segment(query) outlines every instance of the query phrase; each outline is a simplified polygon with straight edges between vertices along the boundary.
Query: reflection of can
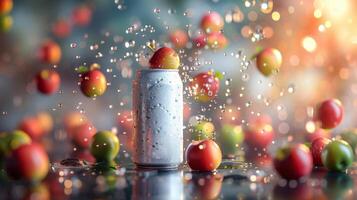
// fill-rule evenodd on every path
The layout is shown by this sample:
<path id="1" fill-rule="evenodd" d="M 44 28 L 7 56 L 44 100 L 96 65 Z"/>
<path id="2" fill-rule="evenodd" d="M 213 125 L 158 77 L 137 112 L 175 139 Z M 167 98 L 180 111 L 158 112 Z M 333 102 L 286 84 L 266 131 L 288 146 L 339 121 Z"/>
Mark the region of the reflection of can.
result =
<path id="1" fill-rule="evenodd" d="M 181 80 L 177 70 L 153 69 L 137 70 L 136 78 L 133 82 L 133 104 L 135 131 L 134 136 L 134 147 L 133 160 L 138 167 L 157 168 L 175 168 L 182 163 L 183 159 L 183 88 Z"/>
<path id="2" fill-rule="evenodd" d="M 184 197 L 184 192 L 183 173 L 182 171 L 173 171 L 157 171 L 137 172 L 133 179 L 133 187 L 131 200 L 140 200 L 144 199 L 151 200 L 182 200 Z"/>

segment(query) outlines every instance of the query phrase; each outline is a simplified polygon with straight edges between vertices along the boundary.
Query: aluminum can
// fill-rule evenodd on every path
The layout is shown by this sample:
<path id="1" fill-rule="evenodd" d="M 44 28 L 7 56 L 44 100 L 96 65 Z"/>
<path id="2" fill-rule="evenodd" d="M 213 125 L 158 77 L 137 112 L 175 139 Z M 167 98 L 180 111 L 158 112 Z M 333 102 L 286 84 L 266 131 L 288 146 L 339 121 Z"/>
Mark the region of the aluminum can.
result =
<path id="1" fill-rule="evenodd" d="M 134 143 L 133 162 L 140 168 L 176 168 L 183 162 L 183 85 L 178 70 L 168 69 L 145 69 L 136 71 L 136 76 L 133 82 L 133 95 L 134 135 Z"/>

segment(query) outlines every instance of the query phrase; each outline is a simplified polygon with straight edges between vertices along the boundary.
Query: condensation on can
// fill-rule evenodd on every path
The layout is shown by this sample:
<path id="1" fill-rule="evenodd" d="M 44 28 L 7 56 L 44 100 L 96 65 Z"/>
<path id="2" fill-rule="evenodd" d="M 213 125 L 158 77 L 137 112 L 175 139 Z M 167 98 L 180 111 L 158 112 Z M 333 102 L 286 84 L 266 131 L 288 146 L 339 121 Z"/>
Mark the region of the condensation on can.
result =
<path id="1" fill-rule="evenodd" d="M 134 122 L 135 131 L 134 132 L 134 146 L 133 161 L 138 167 L 147 168 L 177 168 L 183 161 L 183 87 L 181 79 L 177 70 L 155 69 L 145 69 L 137 71 L 135 80 L 133 82 L 133 100 Z"/>

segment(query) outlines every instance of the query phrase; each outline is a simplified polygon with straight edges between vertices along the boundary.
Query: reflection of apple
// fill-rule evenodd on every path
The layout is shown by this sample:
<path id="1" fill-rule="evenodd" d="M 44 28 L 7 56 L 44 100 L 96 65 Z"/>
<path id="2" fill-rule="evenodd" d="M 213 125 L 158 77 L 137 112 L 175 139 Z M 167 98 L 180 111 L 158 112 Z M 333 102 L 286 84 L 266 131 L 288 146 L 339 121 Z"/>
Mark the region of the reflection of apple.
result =
<path id="1" fill-rule="evenodd" d="M 210 174 L 197 172 L 193 172 L 195 173 L 192 173 L 192 180 L 193 188 L 191 196 L 195 198 L 193 199 L 203 199 L 207 200 L 216 199 L 219 195 L 221 191 L 223 178 L 222 174 Z"/>
<path id="2" fill-rule="evenodd" d="M 35 185 L 28 188 L 27 189 L 25 195 L 22 199 L 25 200 L 50 200 L 51 198 L 51 194 L 47 185 L 42 183 L 41 184 Z M 58 197 L 57 195 L 56 197 Z"/>
<path id="3" fill-rule="evenodd" d="M 237 126 L 228 124 L 224 124 L 221 130 L 221 131 L 218 136 L 219 137 L 220 147 L 221 145 L 223 155 L 229 157 L 234 157 L 238 150 L 238 146 L 242 143 L 244 138 L 244 134 L 242 130 L 241 126 Z"/>
<path id="4" fill-rule="evenodd" d="M 336 172 L 329 172 L 325 178 L 326 182 L 326 185 L 323 190 L 326 195 L 327 196 L 331 199 L 349 199 L 348 195 L 353 193 L 348 192 L 352 190 L 353 190 L 354 183 L 352 178 L 348 174 Z"/>
<path id="5" fill-rule="evenodd" d="M 292 188 L 287 185 L 282 187 L 277 184 L 275 186 L 273 190 L 273 199 L 280 200 L 287 200 L 285 199 L 294 200 L 309 200 L 313 199 L 314 195 L 313 197 L 314 192 L 312 188 L 312 187 L 305 183 L 299 183 L 297 186 L 297 187 Z"/>

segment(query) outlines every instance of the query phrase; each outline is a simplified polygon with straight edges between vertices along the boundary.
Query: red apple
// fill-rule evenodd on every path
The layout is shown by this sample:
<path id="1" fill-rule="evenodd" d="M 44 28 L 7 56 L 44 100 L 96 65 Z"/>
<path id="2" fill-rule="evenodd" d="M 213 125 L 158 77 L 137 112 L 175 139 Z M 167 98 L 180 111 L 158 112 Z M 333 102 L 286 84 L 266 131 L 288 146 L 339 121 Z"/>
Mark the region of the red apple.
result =
<path id="1" fill-rule="evenodd" d="M 119 127 L 120 132 L 118 135 L 119 139 L 126 150 L 130 151 L 128 152 L 133 152 L 133 145 L 134 139 L 133 141 L 134 128 L 134 124 L 132 112 L 131 110 L 127 110 L 120 113 L 119 114 L 117 118 L 117 120 Z"/>
<path id="2" fill-rule="evenodd" d="M 6 161 L 6 171 L 9 177 L 16 179 L 19 179 L 31 181 L 40 181 L 45 178 L 49 170 L 49 165 L 50 165 L 48 156 L 45 150 L 39 144 L 34 143 L 30 144 L 25 144 L 14 150 L 10 156 Z"/>
<path id="3" fill-rule="evenodd" d="M 223 49 L 228 45 L 228 41 L 226 37 L 221 33 L 211 33 L 207 35 L 206 39 L 208 47 L 210 47 L 212 49 Z"/>
<path id="4" fill-rule="evenodd" d="M 210 71 L 208 72 L 199 73 L 199 74 L 195 76 L 190 84 L 190 88 L 195 99 L 196 100 L 200 102 L 207 102 L 213 99 L 217 96 L 219 89 L 220 84 L 218 79 L 213 72 Z"/>
<path id="5" fill-rule="evenodd" d="M 60 38 L 64 38 L 69 36 L 71 32 L 71 24 L 67 20 L 61 19 L 54 23 L 52 27 L 52 31 L 54 35 Z"/>
<path id="6" fill-rule="evenodd" d="M 85 5 L 82 5 L 75 8 L 72 13 L 72 18 L 73 24 L 80 26 L 87 26 L 90 22 L 92 18 L 92 10 L 89 6 Z"/>
<path id="7" fill-rule="evenodd" d="M 323 150 L 325 147 L 330 141 L 330 140 L 326 138 L 320 137 L 321 138 L 316 138 L 312 143 L 310 149 L 312 154 L 313 162 L 315 166 L 323 166 L 321 155 Z"/>
<path id="8" fill-rule="evenodd" d="M 302 144 L 295 144 L 297 145 L 292 145 L 281 148 L 278 149 L 274 159 L 274 165 L 275 169 L 282 178 L 289 179 L 298 179 L 304 176 L 308 176 L 311 172 L 313 167 L 313 160 L 310 151 L 308 147 Z"/>
<path id="9" fill-rule="evenodd" d="M 176 48 L 184 48 L 186 45 L 188 41 L 188 36 L 186 32 L 182 30 L 178 30 L 180 29 L 174 31 L 169 34 L 169 38 L 171 42 L 175 47 Z"/>
<path id="10" fill-rule="evenodd" d="M 13 6 L 13 0 L 0 0 L 0 15 L 5 15 L 7 14 L 12 10 Z"/>
<path id="11" fill-rule="evenodd" d="M 316 116 L 317 120 L 321 123 L 321 128 L 328 129 L 334 128 L 340 124 L 342 120 L 344 111 L 343 112 L 343 107 L 341 102 L 339 100 L 335 99 L 329 99 L 324 101 L 318 106 Z"/>
<path id="12" fill-rule="evenodd" d="M 46 133 L 43 128 L 39 121 L 36 117 L 25 117 L 20 123 L 18 127 L 18 129 L 23 131 L 27 134 L 34 140 L 38 140 Z"/>
<path id="13" fill-rule="evenodd" d="M 216 12 L 207 12 L 201 19 L 201 24 L 200 22 L 201 29 L 208 33 L 218 32 L 222 30 L 224 25 L 224 23 L 223 19 L 220 14 L 219 14 Z"/>
<path id="14" fill-rule="evenodd" d="M 45 112 L 41 112 L 37 114 L 36 113 L 35 119 L 36 117 L 39 122 L 41 126 L 43 131 L 46 133 L 48 133 L 52 131 L 53 127 L 53 122 L 54 124 L 52 117 L 49 113 Z"/>
<path id="15" fill-rule="evenodd" d="M 275 134 L 271 124 L 271 120 L 269 116 L 260 116 L 250 120 L 249 123 L 248 127 L 246 127 L 244 131 L 245 135 L 245 142 L 249 147 L 256 148 L 265 148 L 269 146 L 273 140 Z"/>
<path id="16" fill-rule="evenodd" d="M 92 137 L 94 136 L 97 130 L 96 129 L 90 122 L 86 122 L 74 128 L 72 133 L 71 134 L 71 138 L 73 143 L 77 146 L 84 149 L 89 147 L 90 146 Z"/>
<path id="17" fill-rule="evenodd" d="M 205 34 L 199 34 L 198 36 L 193 39 L 193 46 L 197 48 L 203 48 L 205 47 L 207 42 L 207 38 Z"/>
<path id="18" fill-rule="evenodd" d="M 273 73 L 277 73 L 279 70 L 282 64 L 282 56 L 279 50 L 274 48 L 265 48 L 261 52 L 260 51 L 256 57 L 256 64 L 258 69 L 263 75 L 268 76 L 272 75 Z"/>
<path id="19" fill-rule="evenodd" d="M 321 137 L 326 138 L 330 138 L 331 136 L 331 135 L 330 131 L 325 129 L 318 128 L 312 133 L 308 133 L 306 134 L 306 138 L 308 142 L 312 142 L 316 139 Z"/>
<path id="20" fill-rule="evenodd" d="M 87 117 L 82 114 L 78 112 L 71 112 L 66 114 L 63 121 L 66 131 L 70 136 L 71 134 L 75 128 L 76 127 L 88 121 Z"/>
<path id="21" fill-rule="evenodd" d="M 149 62 L 152 69 L 176 69 L 179 67 L 180 63 L 180 59 L 177 53 L 171 48 L 165 47 L 163 47 L 155 51 Z"/>
<path id="22" fill-rule="evenodd" d="M 50 41 L 46 41 L 43 43 L 39 52 L 39 57 L 42 62 L 50 64 L 57 64 L 60 62 L 61 56 L 61 50 L 60 46 L 56 43 L 55 42 L 48 40 Z"/>
<path id="23" fill-rule="evenodd" d="M 88 97 L 95 97 L 103 95 L 106 90 L 107 86 L 107 81 L 105 76 L 101 71 L 97 69 L 93 69 L 82 74 L 80 80 L 80 88 L 83 94 Z"/>
<path id="24" fill-rule="evenodd" d="M 222 160 L 222 153 L 219 147 L 213 140 L 207 139 L 208 140 L 198 141 L 193 141 L 188 147 L 186 151 L 186 159 L 189 166 L 192 170 L 203 171 L 212 171 L 218 168 Z"/>
<path id="25" fill-rule="evenodd" d="M 183 117 L 184 121 L 186 121 L 190 118 L 191 114 L 191 108 L 189 104 L 185 102 L 184 101 L 183 108 Z"/>
<path id="26" fill-rule="evenodd" d="M 50 70 L 44 69 L 39 72 L 36 77 L 37 87 L 40 92 L 47 95 L 50 95 L 58 91 L 58 90 L 60 86 L 60 78 L 59 74 L 55 71 L 54 70 Z"/>

